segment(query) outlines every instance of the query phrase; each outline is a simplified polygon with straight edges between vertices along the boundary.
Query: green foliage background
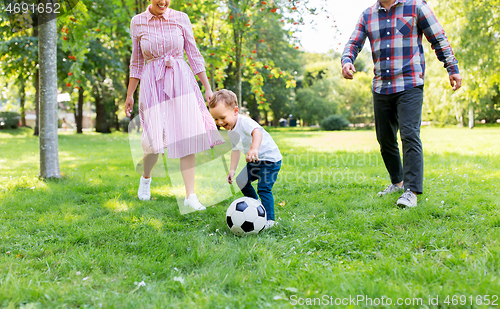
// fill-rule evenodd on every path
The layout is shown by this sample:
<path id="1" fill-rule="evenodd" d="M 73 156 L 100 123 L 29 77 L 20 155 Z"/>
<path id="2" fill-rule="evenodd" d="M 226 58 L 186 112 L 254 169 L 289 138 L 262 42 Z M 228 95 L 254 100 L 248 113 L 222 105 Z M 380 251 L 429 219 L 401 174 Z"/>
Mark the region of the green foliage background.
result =
<path id="1" fill-rule="evenodd" d="M 295 33 L 304 22 L 304 15 L 327 13 L 316 2 L 275 0 L 271 1 L 193 0 L 177 0 L 172 2 L 172 8 L 186 12 L 190 16 L 198 45 L 207 63 L 207 73 L 214 89 L 227 88 L 237 91 L 240 82 L 243 105 L 252 117 L 264 123 L 276 125 L 279 118 L 287 118 L 290 113 L 307 125 L 314 125 L 330 114 L 342 115 L 355 124 L 369 124 L 373 122 L 371 95 L 371 80 L 373 76 L 373 65 L 367 47 L 360 55 L 355 64 L 358 71 L 353 81 L 346 81 L 341 77 L 339 53 L 317 54 L 303 53 L 299 48 L 300 44 Z M 124 116 L 123 107 L 128 81 L 128 68 L 131 50 L 129 27 L 131 17 L 146 10 L 148 1 L 124 0 L 97 1 L 83 0 L 78 2 L 72 12 L 59 18 L 58 66 L 59 88 L 61 92 L 69 92 L 72 98 L 67 107 L 77 112 L 78 101 L 90 103 L 98 121 L 96 125 L 98 132 L 108 132 L 114 128 L 119 129 L 119 119 Z M 439 125 L 466 123 L 472 109 L 477 120 L 493 123 L 500 117 L 499 73 L 500 51 L 500 0 L 486 1 L 455 0 L 449 1 L 429 0 L 430 4 L 447 33 L 457 58 L 464 81 L 463 87 L 455 93 L 450 88 L 447 74 L 425 40 L 427 66 L 423 120 Z M 8 109 L 18 110 L 19 100 L 25 110 L 33 110 L 36 91 L 35 82 L 37 55 L 37 28 L 29 27 L 13 32 L 5 11 L 0 13 L 0 31 L 4 38 L 0 45 L 0 82 L 4 85 L 0 99 Z"/>

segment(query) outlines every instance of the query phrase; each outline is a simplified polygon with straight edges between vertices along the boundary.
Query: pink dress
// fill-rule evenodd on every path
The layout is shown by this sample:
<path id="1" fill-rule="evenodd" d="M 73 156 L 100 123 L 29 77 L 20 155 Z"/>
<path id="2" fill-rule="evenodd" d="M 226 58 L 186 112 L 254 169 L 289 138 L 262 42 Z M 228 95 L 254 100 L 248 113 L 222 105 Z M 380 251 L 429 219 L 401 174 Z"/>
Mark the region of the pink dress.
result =
<path id="1" fill-rule="evenodd" d="M 187 14 L 169 8 L 159 17 L 150 14 L 149 7 L 146 11 L 133 17 L 131 21 L 131 34 L 133 45 L 130 67 L 130 77 L 140 78 L 139 109 L 142 131 L 142 147 L 145 154 L 153 154 L 163 153 L 166 147 L 169 158 L 179 158 L 207 150 L 216 145 L 223 144 L 224 140 L 217 130 L 215 123 L 207 109 L 199 87 L 194 75 L 205 71 L 205 62 L 196 45 L 191 24 Z M 187 55 L 191 68 L 184 59 L 184 49 Z"/>

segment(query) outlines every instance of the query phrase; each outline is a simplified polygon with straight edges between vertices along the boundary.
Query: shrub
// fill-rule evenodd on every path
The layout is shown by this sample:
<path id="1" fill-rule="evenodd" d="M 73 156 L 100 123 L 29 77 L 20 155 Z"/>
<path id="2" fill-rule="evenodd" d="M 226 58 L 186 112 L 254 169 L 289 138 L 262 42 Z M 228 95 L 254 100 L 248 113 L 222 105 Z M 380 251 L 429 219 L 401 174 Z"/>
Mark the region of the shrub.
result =
<path id="1" fill-rule="evenodd" d="M 349 127 L 349 123 L 350 124 L 348 120 L 342 116 L 338 115 L 330 115 L 324 119 L 320 122 L 320 126 L 325 130 L 330 131 L 337 130 L 341 130 Z"/>
<path id="2" fill-rule="evenodd" d="M 20 115 L 14 112 L 10 112 L 4 111 L 5 112 L 0 112 L 0 128 L 8 129 L 12 128 L 17 130 L 19 122 L 20 118 Z"/>
<path id="3" fill-rule="evenodd" d="M 130 118 L 126 117 L 125 117 L 120 120 L 120 127 L 122 132 L 127 133 L 128 133 L 129 128 Z"/>

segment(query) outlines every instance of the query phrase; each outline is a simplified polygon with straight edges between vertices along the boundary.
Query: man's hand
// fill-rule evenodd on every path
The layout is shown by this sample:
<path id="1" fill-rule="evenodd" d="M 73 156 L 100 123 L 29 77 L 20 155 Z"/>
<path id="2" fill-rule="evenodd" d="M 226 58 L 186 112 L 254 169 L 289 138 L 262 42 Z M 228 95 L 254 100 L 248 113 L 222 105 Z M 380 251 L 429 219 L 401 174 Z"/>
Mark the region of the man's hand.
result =
<path id="1" fill-rule="evenodd" d="M 342 74 L 345 79 L 353 79 L 354 75 L 353 76 L 353 71 L 355 74 L 356 70 L 353 64 L 351 63 L 347 63 L 343 66 L 342 70 Z"/>
<path id="2" fill-rule="evenodd" d="M 234 179 L 235 173 L 235 172 L 236 171 L 233 170 L 229 171 L 229 172 L 227 176 L 227 180 L 229 184 L 232 184 Z"/>
<path id="3" fill-rule="evenodd" d="M 258 150 L 256 150 L 250 149 L 248 153 L 247 154 L 246 158 L 246 162 L 258 162 Z"/>
<path id="4" fill-rule="evenodd" d="M 450 84 L 455 92 L 457 90 L 462 87 L 462 78 L 460 74 L 453 74 L 449 76 L 450 82 Z"/>

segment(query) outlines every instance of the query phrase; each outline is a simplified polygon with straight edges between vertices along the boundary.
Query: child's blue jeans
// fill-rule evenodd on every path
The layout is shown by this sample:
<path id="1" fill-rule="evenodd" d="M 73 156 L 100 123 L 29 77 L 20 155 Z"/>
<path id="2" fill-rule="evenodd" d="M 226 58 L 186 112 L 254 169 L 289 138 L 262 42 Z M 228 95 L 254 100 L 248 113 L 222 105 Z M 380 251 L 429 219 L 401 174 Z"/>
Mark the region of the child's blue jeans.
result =
<path id="1" fill-rule="evenodd" d="M 246 197 L 250 197 L 258 200 L 260 198 L 267 214 L 267 220 L 275 220 L 274 205 L 274 199 L 272 191 L 272 188 L 277 179 L 277 177 L 281 167 L 281 160 L 277 162 L 266 161 L 248 162 L 246 166 L 236 178 L 236 183 Z M 251 184 L 254 180 L 258 180 L 257 190 L 258 192 L 258 196 Z"/>

